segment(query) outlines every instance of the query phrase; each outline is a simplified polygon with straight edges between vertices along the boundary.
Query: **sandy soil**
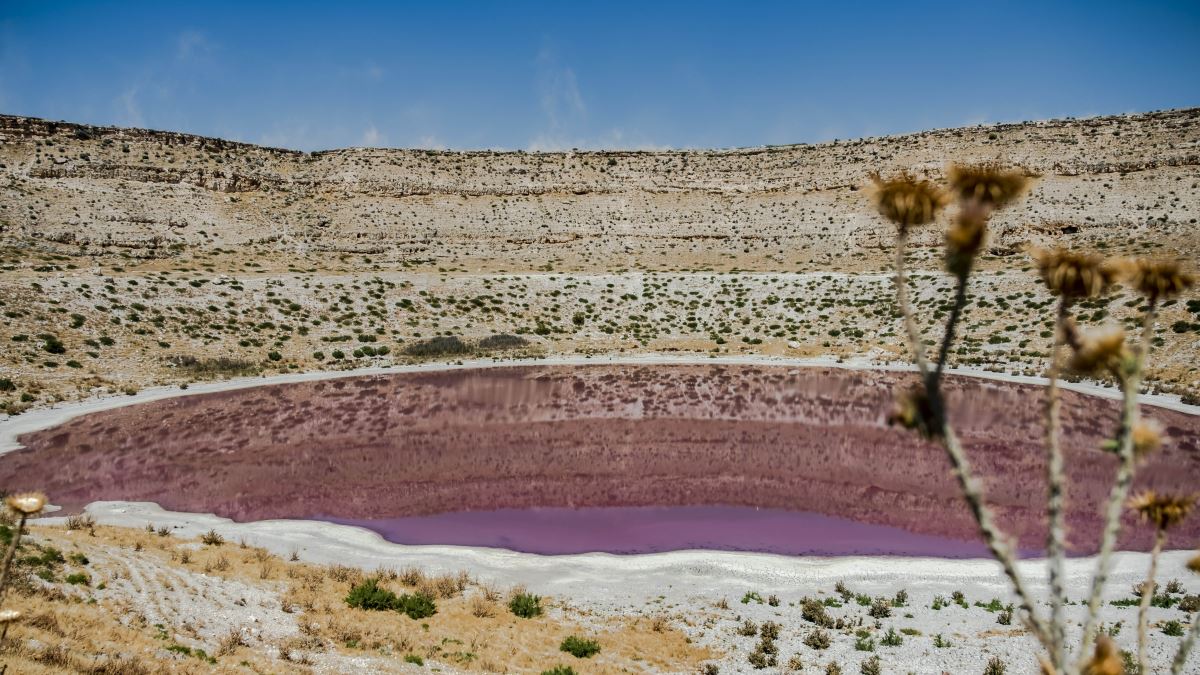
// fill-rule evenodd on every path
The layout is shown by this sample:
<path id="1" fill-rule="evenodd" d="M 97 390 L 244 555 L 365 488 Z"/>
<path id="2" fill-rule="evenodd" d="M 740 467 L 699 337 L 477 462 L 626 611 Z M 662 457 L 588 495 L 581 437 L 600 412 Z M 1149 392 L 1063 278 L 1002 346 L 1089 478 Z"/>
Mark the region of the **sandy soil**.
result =
<path id="1" fill-rule="evenodd" d="M 99 522 L 126 527 L 166 526 L 179 537 L 194 537 L 213 529 L 230 541 L 243 540 L 286 557 L 295 552 L 304 562 L 350 564 L 363 568 L 417 566 L 434 575 L 464 569 L 487 585 L 523 584 L 536 592 L 563 598 L 600 616 L 664 616 L 698 643 L 723 653 L 719 660 L 723 672 L 753 672 L 745 660 L 757 639 L 736 634 L 745 619 L 781 623 L 781 665 L 797 653 L 810 668 L 837 660 L 850 673 L 871 653 L 856 651 L 854 630 L 833 631 L 833 646 L 817 651 L 802 643 L 814 627 L 800 618 L 801 597 L 835 598 L 834 585 L 840 580 L 857 593 L 890 598 L 903 588 L 909 592 L 908 606 L 893 608 L 893 615 L 878 622 L 866 616 L 866 608 L 852 601 L 828 612 L 857 626 L 858 618 L 876 640 L 889 628 L 917 630 L 896 647 L 876 646 L 888 671 L 928 674 L 980 672 L 990 656 L 1001 656 L 1015 675 L 1036 674 L 1032 656 L 1036 642 L 1018 627 L 999 625 L 996 612 L 974 605 L 996 599 L 1008 604 L 1008 585 L 996 564 L 989 560 L 956 561 L 889 557 L 801 558 L 748 553 L 688 551 L 632 556 L 597 554 L 550 557 L 487 549 L 396 545 L 360 528 L 307 521 L 267 521 L 240 523 L 209 515 L 167 512 L 152 503 L 92 503 L 87 509 Z M 1128 598 L 1130 586 L 1145 576 L 1146 554 L 1120 553 L 1105 597 L 1106 601 Z M 1136 607 L 1106 605 L 1101 617 L 1109 628 L 1121 623 L 1115 639 L 1124 650 L 1135 644 Z M 1200 582 L 1183 568 L 1191 552 L 1173 550 L 1162 557 L 1160 579 L 1181 579 L 1187 593 L 1200 593 Z M 1082 557 L 1068 562 L 1067 587 L 1069 597 L 1080 598 L 1090 580 L 1094 560 Z M 1151 655 L 1155 664 L 1166 664 L 1173 655 L 1179 639 L 1151 631 Z M 1019 564 L 1035 596 L 1044 592 L 1044 562 L 1030 559 Z M 955 590 L 963 592 L 968 606 L 930 609 L 936 595 L 949 599 Z M 1188 620 L 1178 609 L 1153 609 L 1150 617 L 1156 626 L 1166 620 Z M 739 602 L 750 591 L 766 599 L 775 594 L 781 603 Z M 940 634 L 953 646 L 934 648 L 933 637 Z M 1083 607 L 1071 605 L 1068 616 L 1081 619 Z M 1077 625 L 1070 638 L 1078 639 Z"/>

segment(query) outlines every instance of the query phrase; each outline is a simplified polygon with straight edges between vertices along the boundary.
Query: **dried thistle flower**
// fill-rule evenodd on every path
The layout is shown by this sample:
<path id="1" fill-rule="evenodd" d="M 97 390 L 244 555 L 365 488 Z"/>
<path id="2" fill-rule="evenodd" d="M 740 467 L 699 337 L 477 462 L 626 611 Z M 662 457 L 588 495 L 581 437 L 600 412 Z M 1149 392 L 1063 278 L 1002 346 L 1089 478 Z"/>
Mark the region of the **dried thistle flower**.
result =
<path id="1" fill-rule="evenodd" d="M 1067 369 L 1081 375 L 1087 375 L 1107 371 L 1115 374 L 1119 373 L 1122 364 L 1131 356 L 1126 346 L 1126 333 L 1120 326 L 1110 326 L 1085 332 L 1080 331 L 1073 321 L 1068 321 L 1064 326 L 1067 344 L 1071 347 L 1072 353 L 1066 365 Z"/>
<path id="2" fill-rule="evenodd" d="M 0 611 L 0 625 L 8 624 L 19 620 L 22 615 L 19 610 L 4 610 Z"/>
<path id="3" fill-rule="evenodd" d="M 1007 169 L 996 163 L 983 163 L 972 165 L 951 165 L 947 171 L 947 179 L 953 192 L 964 202 L 974 202 L 991 209 L 1000 209 L 1022 196 L 1032 183 L 1031 177 L 1021 169 Z"/>
<path id="4" fill-rule="evenodd" d="M 1148 298 L 1159 299 L 1169 299 L 1185 291 L 1194 285 L 1195 279 L 1193 275 L 1182 270 L 1178 262 L 1167 260 L 1136 259 L 1126 264 L 1122 274 L 1130 285 Z"/>
<path id="5" fill-rule="evenodd" d="M 1118 276 L 1117 266 L 1097 255 L 1084 253 L 1079 253 L 1060 248 L 1053 250 L 1038 250 L 1033 254 L 1041 277 L 1053 294 L 1066 296 L 1071 299 L 1093 297 L 1103 294 Z"/>
<path id="6" fill-rule="evenodd" d="M 1131 436 L 1134 452 L 1139 459 L 1159 450 L 1163 444 L 1162 433 L 1162 425 L 1156 420 L 1143 418 L 1135 422 L 1131 430 Z"/>
<path id="7" fill-rule="evenodd" d="M 985 240 L 987 231 L 987 210 L 973 203 L 963 207 L 956 216 L 946 234 L 946 253 L 947 267 L 950 272 L 961 277 L 968 274 L 975 257 L 981 249 Z"/>
<path id="8" fill-rule="evenodd" d="M 1082 670 L 1082 675 L 1124 675 L 1124 664 L 1111 637 L 1103 634 L 1097 637 L 1094 654 Z"/>
<path id="9" fill-rule="evenodd" d="M 872 195 L 879 213 L 897 225 L 901 232 L 906 232 L 909 227 L 922 225 L 932 222 L 943 207 L 950 202 L 945 192 L 928 180 L 920 180 L 907 173 L 903 173 L 895 178 L 885 181 L 876 176 L 872 176 L 873 186 Z"/>
<path id="10" fill-rule="evenodd" d="M 47 499 L 45 494 L 38 492 L 29 492 L 10 495 L 5 499 L 6 506 L 14 512 L 25 515 L 33 515 L 39 513 L 45 506 Z"/>
<path id="11" fill-rule="evenodd" d="M 926 438 L 933 438 L 941 435 L 940 426 L 937 422 L 930 399 L 923 386 L 917 385 L 895 397 L 892 409 L 886 419 L 889 426 L 898 425 L 904 428 L 917 431 Z"/>
<path id="12" fill-rule="evenodd" d="M 1188 516 L 1195 501 L 1195 496 L 1159 494 L 1150 489 L 1129 500 L 1128 507 L 1132 510 L 1137 511 L 1142 518 L 1151 523 L 1159 530 L 1166 530 L 1178 524 Z"/>

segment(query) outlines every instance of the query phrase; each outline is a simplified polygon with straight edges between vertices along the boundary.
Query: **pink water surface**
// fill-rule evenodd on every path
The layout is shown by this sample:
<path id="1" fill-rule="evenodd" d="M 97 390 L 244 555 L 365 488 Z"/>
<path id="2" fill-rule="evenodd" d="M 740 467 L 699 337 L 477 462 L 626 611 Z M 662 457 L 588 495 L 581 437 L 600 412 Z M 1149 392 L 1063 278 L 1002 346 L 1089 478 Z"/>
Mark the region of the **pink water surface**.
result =
<path id="1" fill-rule="evenodd" d="M 428 516 L 356 520 L 322 517 L 316 519 L 363 527 L 377 532 L 389 541 L 404 544 L 437 544 L 498 548 L 549 555 L 600 552 L 619 554 L 646 553 L 696 549 L 763 552 L 790 555 L 895 555 L 961 558 L 986 556 L 986 548 L 980 543 L 912 533 L 899 528 L 858 522 L 809 512 L 727 506 L 688 506 L 684 507 L 618 507 L 509 509 L 446 513 Z"/>

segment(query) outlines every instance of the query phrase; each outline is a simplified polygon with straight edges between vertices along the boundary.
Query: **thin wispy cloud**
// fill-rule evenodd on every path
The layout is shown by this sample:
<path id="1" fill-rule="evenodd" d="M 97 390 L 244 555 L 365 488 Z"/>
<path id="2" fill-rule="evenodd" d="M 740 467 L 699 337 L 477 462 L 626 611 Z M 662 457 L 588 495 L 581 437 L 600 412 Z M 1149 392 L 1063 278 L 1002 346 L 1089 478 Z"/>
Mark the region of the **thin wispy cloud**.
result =
<path id="1" fill-rule="evenodd" d="M 130 86 L 121 92 L 113 101 L 116 111 L 116 116 L 118 124 L 125 126 L 142 127 L 146 126 L 145 120 L 139 100 L 139 86 Z"/>
<path id="2" fill-rule="evenodd" d="M 568 138 L 579 133 L 586 124 L 587 109 L 574 69 L 560 62 L 556 51 L 549 47 L 544 47 L 538 52 L 537 61 L 536 83 L 540 108 L 544 118 L 543 128 L 528 145 L 531 150 L 558 149 L 565 146 Z"/>
<path id="3" fill-rule="evenodd" d="M 196 30 L 184 30 L 176 39 L 176 59 L 184 62 L 204 57 L 210 54 L 214 48 L 213 44 L 204 33 Z"/>
<path id="4" fill-rule="evenodd" d="M 361 139 L 361 145 L 365 147 L 381 147 L 386 141 L 385 137 L 377 128 L 374 124 L 370 124 L 363 133 Z"/>

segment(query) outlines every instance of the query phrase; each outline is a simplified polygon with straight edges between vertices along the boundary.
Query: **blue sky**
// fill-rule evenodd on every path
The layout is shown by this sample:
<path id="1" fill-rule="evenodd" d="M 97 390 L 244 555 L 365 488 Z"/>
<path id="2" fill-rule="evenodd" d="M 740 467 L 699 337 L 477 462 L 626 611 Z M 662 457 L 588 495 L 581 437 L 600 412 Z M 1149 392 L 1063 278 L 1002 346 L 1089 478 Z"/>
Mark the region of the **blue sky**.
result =
<path id="1" fill-rule="evenodd" d="M 357 145 L 509 149 L 723 147 L 808 142 L 989 122 L 1120 113 L 1200 105 L 1200 2 L 845 2 L 515 2 L 268 3 L 230 2 L 32 2 L 0 0 L 0 112 L 66 120 L 176 130 L 306 150 Z"/>

